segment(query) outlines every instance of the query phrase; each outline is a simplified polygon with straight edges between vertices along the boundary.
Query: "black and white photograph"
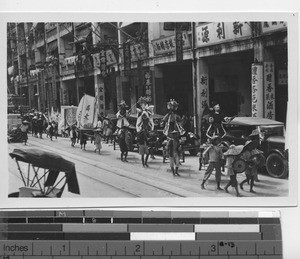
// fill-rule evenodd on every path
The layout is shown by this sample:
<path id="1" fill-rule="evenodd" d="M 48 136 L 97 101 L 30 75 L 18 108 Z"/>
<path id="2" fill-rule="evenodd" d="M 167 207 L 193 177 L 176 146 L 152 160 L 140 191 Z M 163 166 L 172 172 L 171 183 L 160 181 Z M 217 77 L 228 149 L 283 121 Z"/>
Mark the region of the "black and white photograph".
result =
<path id="1" fill-rule="evenodd" d="M 6 57 L 7 97 L 7 142 L 8 178 L 7 197 L 13 201 L 24 198 L 120 198 L 182 198 L 213 198 L 223 200 L 234 198 L 238 203 L 265 198 L 271 201 L 291 196 L 291 180 L 296 171 L 291 170 L 289 155 L 293 141 L 289 122 L 294 114 L 290 103 L 290 54 L 288 33 L 292 24 L 278 14 L 278 19 L 237 21 L 231 16 L 220 17 L 208 22 L 200 16 L 198 20 L 174 19 L 155 20 L 148 21 L 106 20 L 78 22 L 45 21 L 31 22 L 27 18 L 22 21 L 10 21 L 5 24 L 7 45 Z"/>

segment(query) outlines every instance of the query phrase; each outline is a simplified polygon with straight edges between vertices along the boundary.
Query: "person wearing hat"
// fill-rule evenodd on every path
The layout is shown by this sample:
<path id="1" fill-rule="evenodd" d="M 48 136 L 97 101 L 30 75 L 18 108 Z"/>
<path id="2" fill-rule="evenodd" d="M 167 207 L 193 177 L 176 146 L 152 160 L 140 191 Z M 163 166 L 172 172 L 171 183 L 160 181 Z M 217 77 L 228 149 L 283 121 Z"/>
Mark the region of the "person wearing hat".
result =
<path id="1" fill-rule="evenodd" d="M 233 168 L 233 163 L 237 156 L 239 156 L 243 149 L 243 145 L 235 146 L 236 145 L 231 145 L 228 150 L 224 153 L 224 155 L 226 158 L 226 162 L 225 167 L 227 170 L 227 175 L 229 175 L 230 179 L 228 183 L 225 187 L 224 189 L 227 193 L 228 191 L 228 187 L 231 186 L 235 188 L 237 197 L 240 197 L 240 194 L 238 188 L 238 184 L 237 179 L 236 177 L 237 173 Z"/>
<path id="2" fill-rule="evenodd" d="M 102 148 L 102 144 L 101 143 L 102 139 L 101 138 L 102 129 L 98 128 L 94 130 L 94 140 L 95 150 L 94 149 L 95 154 L 98 150 L 99 155 Z"/>
<path id="3" fill-rule="evenodd" d="M 258 141 L 254 141 L 248 140 L 245 144 L 240 157 L 246 161 L 248 165 L 245 171 L 246 179 L 240 183 L 240 187 L 243 191 L 243 187 L 244 183 L 248 182 L 249 183 L 250 181 L 250 192 L 255 193 L 253 189 L 254 185 L 254 182 L 257 177 L 257 173 L 258 167 L 259 164 L 257 159 L 256 156 L 261 154 L 262 152 L 257 149 L 258 143 Z"/>
<path id="4" fill-rule="evenodd" d="M 26 120 L 24 120 L 24 122 L 23 120 L 20 128 L 22 136 L 22 143 L 24 140 L 24 145 L 27 145 L 28 136 L 27 132 L 29 127 L 29 122 Z"/>
<path id="5" fill-rule="evenodd" d="M 117 127 L 120 129 L 122 129 L 124 127 L 128 127 L 129 125 L 129 123 L 127 119 L 129 107 L 127 105 L 124 100 L 122 100 L 119 105 L 119 109 L 116 115 L 117 119 L 118 119 L 117 123 Z"/>
<path id="6" fill-rule="evenodd" d="M 218 145 L 221 143 L 221 139 L 219 136 L 215 136 L 211 138 L 211 143 L 204 152 L 203 155 L 204 156 L 208 155 L 209 157 L 209 164 L 205 173 L 201 186 L 202 189 L 206 189 L 204 185 L 211 175 L 214 169 L 215 169 L 216 173 L 215 174 L 215 179 L 217 183 L 217 190 L 223 190 L 220 186 L 221 178 L 221 160 L 224 156 L 221 147 Z"/>
<path id="7" fill-rule="evenodd" d="M 166 149 L 169 155 L 170 166 L 173 174 L 175 176 L 180 176 L 178 172 L 180 162 L 179 164 L 180 145 L 179 140 L 179 132 L 175 130 L 173 130 L 173 131 L 169 133 L 168 141 L 167 142 Z"/>
<path id="8" fill-rule="evenodd" d="M 174 130 L 178 131 L 180 135 L 183 135 L 185 132 L 184 128 L 181 125 L 181 118 L 177 113 L 178 108 L 179 104 L 173 99 L 170 99 L 170 100 L 167 104 L 168 113 L 165 115 L 161 121 L 161 125 L 163 126 L 164 124 L 164 129 L 163 131 L 164 135 L 168 136 L 170 132 L 174 131 Z"/>

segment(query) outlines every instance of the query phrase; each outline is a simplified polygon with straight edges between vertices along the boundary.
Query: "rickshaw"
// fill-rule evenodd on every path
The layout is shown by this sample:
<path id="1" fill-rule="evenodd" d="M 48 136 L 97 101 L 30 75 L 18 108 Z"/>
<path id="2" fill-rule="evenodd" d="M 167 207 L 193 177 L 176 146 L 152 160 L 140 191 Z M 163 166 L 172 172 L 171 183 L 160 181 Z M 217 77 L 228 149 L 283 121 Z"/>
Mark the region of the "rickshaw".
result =
<path id="1" fill-rule="evenodd" d="M 61 197 L 66 185 L 68 185 L 68 191 L 75 194 L 80 194 L 79 186 L 74 163 L 63 158 L 56 154 L 36 149 L 14 149 L 13 152 L 9 153 L 10 157 L 15 160 L 24 186 L 19 188 L 19 192 L 9 194 L 8 197 L 14 197 L 57 198 Z"/>

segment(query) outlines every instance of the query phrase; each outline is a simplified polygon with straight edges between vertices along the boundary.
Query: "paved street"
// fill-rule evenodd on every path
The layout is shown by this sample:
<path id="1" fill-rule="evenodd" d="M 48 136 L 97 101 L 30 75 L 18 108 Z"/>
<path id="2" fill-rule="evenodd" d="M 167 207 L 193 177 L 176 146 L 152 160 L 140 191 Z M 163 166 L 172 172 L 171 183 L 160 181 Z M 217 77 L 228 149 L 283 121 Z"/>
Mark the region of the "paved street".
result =
<path id="1" fill-rule="evenodd" d="M 143 168 L 139 155 L 135 152 L 130 152 L 128 156 L 128 163 L 121 162 L 119 150 L 114 150 L 112 144 L 103 144 L 103 148 L 100 155 L 94 152 L 94 145 L 89 142 L 86 147 L 86 151 L 81 150 L 78 143 L 75 147 L 71 147 L 69 138 L 59 138 L 52 141 L 44 136 L 43 140 L 32 137 L 29 133 L 28 147 L 20 143 L 8 144 L 8 152 L 10 152 L 15 148 L 35 148 L 60 154 L 62 157 L 75 163 L 81 193 L 80 196 L 70 193 L 65 189 L 62 197 L 122 197 L 126 198 L 141 197 L 227 197 L 235 196 L 235 191 L 230 186 L 228 194 L 224 191 L 217 191 L 213 175 L 209 181 L 205 190 L 201 190 L 200 186 L 205 170 L 198 171 L 198 157 L 193 157 L 187 156 L 179 171 L 182 177 L 173 177 L 168 164 L 162 162 L 162 157 L 156 156 L 154 160 L 150 159 L 149 164 L 149 168 Z M 260 182 L 256 183 L 255 190 L 256 194 L 249 193 L 249 186 L 246 184 L 240 192 L 243 197 L 256 197 L 260 196 L 267 197 L 285 196 L 288 195 L 288 179 L 275 179 L 265 175 L 259 175 Z M 16 163 L 8 156 L 9 166 L 9 193 L 15 192 L 23 185 L 17 169 Z M 221 186 L 224 187 L 228 180 L 228 176 L 223 176 Z M 242 174 L 237 176 L 239 183 L 246 177 Z"/>

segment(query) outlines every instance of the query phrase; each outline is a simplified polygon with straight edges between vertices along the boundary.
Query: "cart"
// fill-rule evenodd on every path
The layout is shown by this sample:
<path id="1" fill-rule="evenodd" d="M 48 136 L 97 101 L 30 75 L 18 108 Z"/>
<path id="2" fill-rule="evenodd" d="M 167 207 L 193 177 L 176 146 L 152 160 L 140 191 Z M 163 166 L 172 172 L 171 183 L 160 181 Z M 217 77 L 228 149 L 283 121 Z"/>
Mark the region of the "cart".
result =
<path id="1" fill-rule="evenodd" d="M 75 194 L 80 194 L 78 182 L 74 163 L 63 158 L 56 154 L 36 149 L 14 149 L 9 155 L 15 160 L 24 186 L 19 188 L 19 192 L 9 194 L 9 197 L 26 197 L 59 198 L 61 197 L 66 185 L 68 185 L 68 191 Z M 26 170 L 23 169 L 27 166 Z"/>

